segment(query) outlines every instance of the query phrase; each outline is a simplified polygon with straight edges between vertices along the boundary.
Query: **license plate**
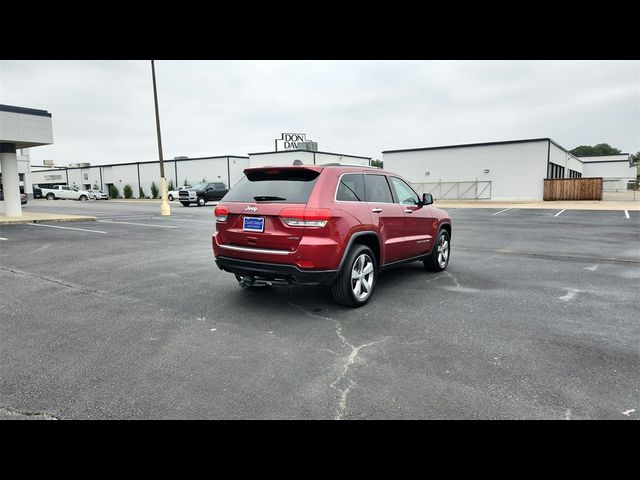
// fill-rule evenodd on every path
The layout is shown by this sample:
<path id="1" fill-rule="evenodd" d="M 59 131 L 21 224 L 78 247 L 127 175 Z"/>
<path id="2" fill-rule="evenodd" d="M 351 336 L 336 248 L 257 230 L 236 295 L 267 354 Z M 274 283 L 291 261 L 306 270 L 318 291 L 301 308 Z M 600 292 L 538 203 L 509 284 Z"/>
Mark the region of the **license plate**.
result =
<path id="1" fill-rule="evenodd" d="M 243 217 L 243 231 L 260 232 L 264 232 L 264 218 L 258 217 Z"/>

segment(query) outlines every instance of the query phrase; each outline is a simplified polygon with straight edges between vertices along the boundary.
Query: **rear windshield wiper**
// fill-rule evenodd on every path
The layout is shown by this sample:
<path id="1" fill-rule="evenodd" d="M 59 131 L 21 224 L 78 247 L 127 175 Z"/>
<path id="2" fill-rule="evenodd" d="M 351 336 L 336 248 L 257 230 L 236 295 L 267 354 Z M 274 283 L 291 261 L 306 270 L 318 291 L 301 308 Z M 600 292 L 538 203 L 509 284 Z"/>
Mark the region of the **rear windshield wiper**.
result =
<path id="1" fill-rule="evenodd" d="M 275 196 L 262 195 L 260 196 L 255 196 L 253 197 L 255 201 L 282 201 L 286 200 L 286 198 Z"/>

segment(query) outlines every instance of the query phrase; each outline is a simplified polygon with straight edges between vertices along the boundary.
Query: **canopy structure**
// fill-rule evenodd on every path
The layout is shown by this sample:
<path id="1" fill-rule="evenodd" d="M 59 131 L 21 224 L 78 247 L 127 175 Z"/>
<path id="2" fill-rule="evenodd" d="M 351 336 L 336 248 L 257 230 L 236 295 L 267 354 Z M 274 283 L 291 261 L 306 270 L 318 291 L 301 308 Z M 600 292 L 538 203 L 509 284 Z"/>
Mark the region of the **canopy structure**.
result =
<path id="1" fill-rule="evenodd" d="M 11 217 L 22 217 L 22 210 L 21 206 L 17 155 L 15 150 L 53 144 L 52 115 L 44 110 L 0 104 L 0 172 L 2 176 L 2 187 L 4 200 L 0 202 L 0 211 L 4 209 L 4 215 Z"/>

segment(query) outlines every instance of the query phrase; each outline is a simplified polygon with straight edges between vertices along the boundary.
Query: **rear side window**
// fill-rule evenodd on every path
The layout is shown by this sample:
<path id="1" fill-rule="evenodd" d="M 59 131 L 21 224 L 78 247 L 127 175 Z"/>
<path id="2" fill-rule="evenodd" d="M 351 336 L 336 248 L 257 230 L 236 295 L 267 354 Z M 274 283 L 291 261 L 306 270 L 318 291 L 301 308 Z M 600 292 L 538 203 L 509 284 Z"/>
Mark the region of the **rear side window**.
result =
<path id="1" fill-rule="evenodd" d="M 362 174 L 346 174 L 341 177 L 336 194 L 336 200 L 341 201 L 349 201 L 356 202 L 365 200 L 364 193 L 364 180 Z"/>
<path id="2" fill-rule="evenodd" d="M 249 173 L 244 177 L 223 197 L 223 201 L 249 202 L 262 201 L 290 203 L 307 203 L 319 175 L 316 171 L 302 169 L 298 170 L 276 169 L 272 170 L 262 170 Z"/>
<path id="3" fill-rule="evenodd" d="M 371 175 L 367 174 L 365 177 L 365 189 L 367 202 L 374 202 L 393 203 L 393 199 L 386 177 L 383 175 Z"/>

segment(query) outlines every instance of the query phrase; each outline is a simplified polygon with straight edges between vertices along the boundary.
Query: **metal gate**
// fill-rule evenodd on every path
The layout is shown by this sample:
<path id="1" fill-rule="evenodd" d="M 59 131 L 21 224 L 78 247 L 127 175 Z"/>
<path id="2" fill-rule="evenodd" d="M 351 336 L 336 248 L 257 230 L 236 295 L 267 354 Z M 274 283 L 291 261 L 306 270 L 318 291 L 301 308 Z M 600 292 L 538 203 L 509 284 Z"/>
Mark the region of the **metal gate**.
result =
<path id="1" fill-rule="evenodd" d="M 444 182 L 436 182 L 414 183 L 411 184 L 414 189 L 420 196 L 423 193 L 430 193 L 435 199 L 450 200 L 469 199 L 467 200 L 486 199 L 491 199 L 491 181 L 479 181 Z"/>

